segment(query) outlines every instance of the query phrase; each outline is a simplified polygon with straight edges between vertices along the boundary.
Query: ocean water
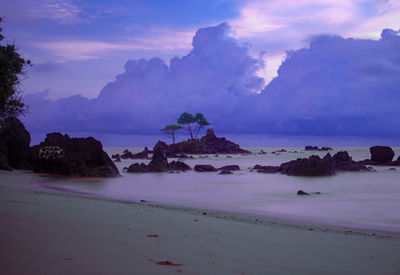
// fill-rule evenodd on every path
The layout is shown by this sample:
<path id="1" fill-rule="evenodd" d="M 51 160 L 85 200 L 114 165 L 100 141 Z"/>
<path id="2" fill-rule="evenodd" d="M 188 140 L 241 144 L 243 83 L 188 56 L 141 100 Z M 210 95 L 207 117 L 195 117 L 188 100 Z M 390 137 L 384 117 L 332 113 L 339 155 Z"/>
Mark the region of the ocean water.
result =
<path id="1" fill-rule="evenodd" d="M 122 176 L 120 177 L 91 182 L 74 179 L 54 179 L 42 178 L 39 183 L 43 187 L 56 186 L 70 190 L 89 193 L 105 197 L 132 200 L 145 200 L 167 204 L 230 211 L 285 218 L 303 221 L 335 225 L 377 229 L 400 232 L 400 166 L 394 172 L 388 169 L 392 167 L 373 167 L 375 172 L 342 172 L 330 177 L 296 177 L 277 174 L 262 174 L 250 170 L 255 164 L 266 165 L 278 165 L 283 162 L 316 154 L 322 157 L 327 153 L 303 151 L 303 147 L 265 147 L 261 148 L 246 148 L 256 154 L 250 155 L 210 155 L 202 157 L 195 155 L 193 159 L 182 160 L 192 167 L 197 164 L 210 164 L 217 168 L 222 166 L 236 164 L 242 169 L 231 175 L 220 175 L 214 172 L 202 173 L 191 171 L 176 173 L 147 173 L 133 174 L 123 172 L 123 168 L 135 162 L 150 162 L 141 160 L 124 160 L 116 164 Z M 339 151 L 346 150 L 355 161 L 370 158 L 369 147 L 338 147 L 331 151 L 331 155 Z M 104 148 L 108 154 L 120 153 L 127 148 L 112 147 Z M 321 192 L 321 195 L 300 196 L 296 194 L 299 189 L 309 192 Z M 400 147 L 393 147 L 396 160 L 400 154 Z M 136 147 L 127 149 L 133 152 L 138 152 L 144 149 Z M 276 154 L 270 153 L 285 148 L 288 152 Z M 261 149 L 269 154 L 263 155 L 257 154 Z"/>

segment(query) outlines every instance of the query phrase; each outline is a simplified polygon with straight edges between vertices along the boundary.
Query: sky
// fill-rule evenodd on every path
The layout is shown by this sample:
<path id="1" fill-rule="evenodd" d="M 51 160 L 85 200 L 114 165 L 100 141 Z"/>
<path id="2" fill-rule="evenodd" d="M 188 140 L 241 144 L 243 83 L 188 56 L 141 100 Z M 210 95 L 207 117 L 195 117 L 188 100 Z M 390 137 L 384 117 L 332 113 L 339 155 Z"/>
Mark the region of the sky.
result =
<path id="1" fill-rule="evenodd" d="M 242 1 L 226 0 L 154 1 L 6 0 L 0 2 L 0 14 L 4 19 L 2 26 L 6 41 L 16 44 L 20 53 L 32 60 L 33 66 L 28 68 L 20 87 L 31 111 L 24 119 L 28 129 L 35 131 L 89 131 L 136 134 L 157 132 L 166 124 L 174 123 L 182 111 L 203 112 L 215 128 L 228 133 L 344 136 L 348 135 L 400 137 L 399 120 L 400 80 L 400 0 L 375 1 L 353 0 Z"/>

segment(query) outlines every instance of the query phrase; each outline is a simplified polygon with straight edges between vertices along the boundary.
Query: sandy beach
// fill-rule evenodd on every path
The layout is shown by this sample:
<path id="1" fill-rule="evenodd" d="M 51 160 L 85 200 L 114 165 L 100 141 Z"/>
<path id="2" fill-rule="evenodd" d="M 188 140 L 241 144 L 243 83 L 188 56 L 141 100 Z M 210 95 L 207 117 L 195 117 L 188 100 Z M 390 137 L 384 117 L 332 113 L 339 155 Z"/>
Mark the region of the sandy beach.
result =
<path id="1" fill-rule="evenodd" d="M 345 228 L 295 222 L 259 216 L 164 205 L 149 202 L 113 200 L 84 194 L 39 189 L 29 182 L 32 173 L 16 172 L 0 172 L 0 179 L 0 244 L 0 265 L 3 274 L 174 274 L 178 273 L 195 274 L 400 274 L 400 237 L 399 233 Z"/>

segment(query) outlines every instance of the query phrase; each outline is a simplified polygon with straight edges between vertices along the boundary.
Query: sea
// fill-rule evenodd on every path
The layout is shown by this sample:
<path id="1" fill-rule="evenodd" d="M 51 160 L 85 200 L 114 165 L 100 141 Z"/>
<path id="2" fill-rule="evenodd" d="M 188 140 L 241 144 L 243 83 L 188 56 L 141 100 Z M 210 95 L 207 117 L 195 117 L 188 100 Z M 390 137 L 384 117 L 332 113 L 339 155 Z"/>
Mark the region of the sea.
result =
<path id="1" fill-rule="evenodd" d="M 221 175 L 216 172 L 201 173 L 193 171 L 174 173 L 126 173 L 123 168 L 136 162 L 148 164 L 149 160 L 124 160 L 116 164 L 120 172 L 120 177 L 95 180 L 84 180 L 77 178 L 40 178 L 38 185 L 42 188 L 57 187 L 63 190 L 85 193 L 106 198 L 138 201 L 142 200 L 169 205 L 235 212 L 329 225 L 372 229 L 396 232 L 400 232 L 400 167 L 374 166 L 372 172 L 340 172 L 333 176 L 321 177 L 299 177 L 276 174 L 259 173 L 251 168 L 255 165 L 276 165 L 299 158 L 305 158 L 314 154 L 323 157 L 327 152 L 319 151 L 304 151 L 304 145 L 332 146 L 333 150 L 329 151 L 331 155 L 341 151 L 347 151 L 352 158 L 357 161 L 370 158 L 369 146 L 380 144 L 393 146 L 396 160 L 400 155 L 400 149 L 398 140 L 383 139 L 377 140 L 372 139 L 346 138 L 340 140 L 336 138 L 299 138 L 287 137 L 283 138 L 263 139 L 258 136 L 257 139 L 247 137 L 247 139 L 231 137 L 233 141 L 241 143 L 242 147 L 251 151 L 251 155 L 194 155 L 192 159 L 181 160 L 193 168 L 197 164 L 210 164 L 217 168 L 227 165 L 239 165 L 241 170 L 229 175 Z M 134 146 L 113 146 L 103 137 L 106 142 L 104 149 L 110 156 L 127 149 L 134 153 L 142 151 L 146 145 L 151 148 L 156 143 L 157 137 L 148 138 L 142 137 L 139 141 L 131 142 Z M 308 196 L 296 195 L 299 189 L 312 194 Z M 271 153 L 283 149 L 287 152 Z M 268 154 L 258 154 L 262 150 Z M 258 142 L 261 146 L 253 146 Z"/>

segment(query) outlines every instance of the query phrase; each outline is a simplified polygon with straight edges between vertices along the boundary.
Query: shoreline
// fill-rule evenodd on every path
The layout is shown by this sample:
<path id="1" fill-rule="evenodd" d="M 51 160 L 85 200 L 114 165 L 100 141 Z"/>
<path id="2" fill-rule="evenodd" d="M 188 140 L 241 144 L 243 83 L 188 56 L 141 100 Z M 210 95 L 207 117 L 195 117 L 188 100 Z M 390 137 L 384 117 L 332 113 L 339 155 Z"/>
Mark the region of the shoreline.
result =
<path id="1" fill-rule="evenodd" d="M 30 274 L 34 273 L 81 274 L 174 274 L 178 273 L 197 274 L 399 274 L 400 237 L 398 233 L 310 224 L 229 212 L 168 205 L 149 202 L 118 200 L 64 192 L 38 189 L 33 183 L 0 182 L 0 265 L 6 274 Z"/>

